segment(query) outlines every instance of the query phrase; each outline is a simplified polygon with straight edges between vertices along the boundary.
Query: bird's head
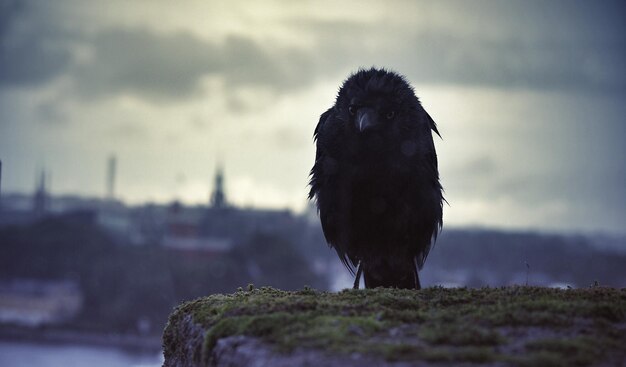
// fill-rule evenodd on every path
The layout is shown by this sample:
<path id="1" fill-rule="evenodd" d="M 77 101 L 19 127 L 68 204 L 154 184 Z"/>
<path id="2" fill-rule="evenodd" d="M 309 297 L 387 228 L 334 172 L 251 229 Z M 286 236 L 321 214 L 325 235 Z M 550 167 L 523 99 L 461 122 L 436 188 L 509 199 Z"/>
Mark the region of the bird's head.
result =
<path id="1" fill-rule="evenodd" d="M 439 134 L 433 121 L 423 109 L 412 88 L 403 76 L 393 72 L 382 69 L 371 68 L 366 70 L 362 69 L 348 77 L 339 90 L 335 106 L 336 113 L 341 120 L 347 122 L 347 128 L 357 133 L 362 134 L 372 132 L 392 131 L 399 132 L 408 129 L 424 128 L 428 131 L 433 130 Z"/>

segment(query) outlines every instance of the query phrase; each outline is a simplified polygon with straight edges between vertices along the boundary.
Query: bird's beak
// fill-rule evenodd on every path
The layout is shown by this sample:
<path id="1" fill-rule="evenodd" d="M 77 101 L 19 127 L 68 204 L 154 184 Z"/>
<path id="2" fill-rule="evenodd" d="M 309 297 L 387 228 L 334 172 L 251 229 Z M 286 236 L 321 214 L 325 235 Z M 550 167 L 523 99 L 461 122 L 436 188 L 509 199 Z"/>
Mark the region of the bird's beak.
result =
<path id="1" fill-rule="evenodd" d="M 356 120 L 357 126 L 360 132 L 362 132 L 372 127 L 375 123 L 375 111 L 371 108 L 360 108 L 357 112 Z"/>

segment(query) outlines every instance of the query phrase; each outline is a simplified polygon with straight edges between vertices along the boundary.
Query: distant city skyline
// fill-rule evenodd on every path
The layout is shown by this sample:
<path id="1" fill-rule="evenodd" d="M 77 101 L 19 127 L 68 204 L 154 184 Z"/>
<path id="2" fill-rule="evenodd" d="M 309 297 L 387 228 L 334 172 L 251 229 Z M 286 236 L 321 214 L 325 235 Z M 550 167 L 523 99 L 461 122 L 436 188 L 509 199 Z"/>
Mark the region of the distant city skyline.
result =
<path id="1" fill-rule="evenodd" d="M 61 0 L 53 2 L 0 0 L 0 159 L 2 163 L 1 193 L 34 193 L 38 172 L 44 168 L 54 176 L 49 188 L 53 195 L 69 194 L 105 198 L 109 187 L 116 197 L 129 203 L 180 201 L 189 204 L 208 204 L 218 161 L 224 166 L 224 191 L 233 205 L 303 210 L 306 206 L 308 174 L 314 159 L 313 130 L 320 114 L 332 105 L 340 83 L 358 67 L 384 66 L 406 75 L 426 109 L 436 121 L 443 138 L 436 140 L 442 182 L 449 205 L 444 208 L 444 226 L 474 226 L 578 232 L 603 231 L 626 234 L 626 106 L 623 102 L 626 95 L 626 7 L 620 2 L 555 1 L 319 2 L 205 2 L 125 1 L 92 2 Z M 107 184 L 108 158 L 115 154 L 114 187 Z"/>

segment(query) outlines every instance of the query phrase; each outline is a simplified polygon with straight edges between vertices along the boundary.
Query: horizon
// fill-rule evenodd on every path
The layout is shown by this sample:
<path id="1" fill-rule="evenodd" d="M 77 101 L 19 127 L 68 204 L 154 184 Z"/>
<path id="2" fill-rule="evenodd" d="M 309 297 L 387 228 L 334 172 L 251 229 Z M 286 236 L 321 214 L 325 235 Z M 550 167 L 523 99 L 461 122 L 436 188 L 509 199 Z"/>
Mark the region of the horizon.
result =
<path id="1" fill-rule="evenodd" d="M 576 230 L 553 228 L 542 228 L 532 227 L 487 225 L 478 223 L 452 224 L 444 224 L 440 234 L 446 231 L 447 229 L 455 231 L 474 231 L 497 232 L 513 234 L 534 234 L 550 236 L 552 235 L 559 236 L 574 237 L 578 236 L 591 237 L 597 236 L 614 239 L 626 239 L 626 231 L 622 232 L 606 230 Z M 204 208 L 210 208 L 211 204 L 209 198 L 211 194 L 207 195 L 207 200 L 200 202 L 188 202 L 179 200 L 175 198 L 163 201 L 151 201 L 129 202 L 117 197 L 109 198 L 105 195 L 97 196 L 84 195 L 73 193 L 53 193 L 47 192 L 47 196 L 57 200 L 68 199 L 73 199 L 102 202 L 114 202 L 122 205 L 127 209 L 136 209 L 141 207 L 154 205 L 164 207 L 168 207 L 175 204 L 179 204 L 187 208 L 197 209 Z M 289 207 L 248 205 L 242 205 L 235 203 L 227 202 L 227 207 L 241 210 L 278 211 L 287 211 L 296 216 L 305 216 L 310 214 L 313 209 L 317 218 L 318 214 L 314 202 L 307 200 L 308 204 L 299 211 Z M 0 213 L 2 210 L 2 198 L 9 196 L 21 196 L 30 199 L 34 192 L 3 192 L 0 196 Z M 66 212 L 71 212 L 71 210 L 64 210 L 59 213 L 47 211 L 52 214 L 61 214 Z M 626 252 L 626 247 L 623 246 L 618 249 Z"/>

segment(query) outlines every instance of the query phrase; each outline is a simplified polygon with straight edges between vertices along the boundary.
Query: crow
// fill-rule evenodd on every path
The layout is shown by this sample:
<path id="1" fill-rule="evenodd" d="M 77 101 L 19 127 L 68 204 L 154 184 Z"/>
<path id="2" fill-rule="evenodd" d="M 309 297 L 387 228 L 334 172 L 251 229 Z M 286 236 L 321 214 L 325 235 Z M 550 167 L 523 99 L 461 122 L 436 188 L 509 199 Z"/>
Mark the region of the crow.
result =
<path id="1" fill-rule="evenodd" d="M 385 287 L 421 289 L 418 274 L 443 224 L 443 194 L 439 178 L 437 157 L 431 131 L 440 136 L 434 121 L 424 109 L 405 77 L 385 69 L 360 69 L 348 77 L 340 88 L 334 105 L 321 115 L 313 135 L 316 146 L 316 159 L 311 170 L 309 200 L 315 199 L 325 239 L 335 250 L 343 263 L 355 277 L 354 289 L 358 289 L 359 280 L 362 272 L 366 288 Z"/>

